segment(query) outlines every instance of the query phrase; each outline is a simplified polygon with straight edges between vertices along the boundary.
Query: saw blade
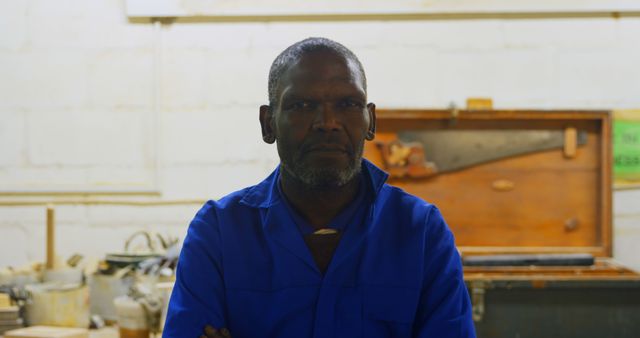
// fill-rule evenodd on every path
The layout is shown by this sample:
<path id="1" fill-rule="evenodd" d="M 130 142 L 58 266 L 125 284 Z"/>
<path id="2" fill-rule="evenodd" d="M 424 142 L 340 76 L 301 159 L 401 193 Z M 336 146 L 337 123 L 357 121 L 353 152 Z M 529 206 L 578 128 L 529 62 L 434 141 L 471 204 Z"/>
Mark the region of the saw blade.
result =
<path id="1" fill-rule="evenodd" d="M 403 142 L 417 142 L 422 143 L 427 160 L 435 163 L 439 173 L 457 170 L 492 161 L 519 155 L 564 147 L 564 132 L 560 130 L 464 130 L 456 129 L 454 130 L 435 130 L 403 131 L 398 133 L 398 138 Z M 586 131 L 579 131 L 577 138 L 578 145 L 586 145 L 587 137 Z"/>

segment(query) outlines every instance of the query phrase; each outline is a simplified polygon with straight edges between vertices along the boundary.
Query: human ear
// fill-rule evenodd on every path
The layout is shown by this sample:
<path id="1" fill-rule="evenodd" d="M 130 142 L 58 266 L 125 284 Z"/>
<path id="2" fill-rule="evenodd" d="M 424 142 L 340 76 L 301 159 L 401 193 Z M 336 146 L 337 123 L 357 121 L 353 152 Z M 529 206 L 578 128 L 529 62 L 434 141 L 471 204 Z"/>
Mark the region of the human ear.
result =
<path id="1" fill-rule="evenodd" d="M 365 139 L 369 141 L 373 140 L 375 138 L 376 124 L 376 120 L 375 109 L 376 107 L 374 103 L 368 103 L 367 106 L 367 110 L 369 117 L 369 125 Z"/>
<path id="2" fill-rule="evenodd" d="M 259 111 L 259 118 L 261 126 L 262 137 L 264 142 L 272 145 L 275 141 L 275 135 L 273 131 L 272 120 L 272 114 L 270 106 L 266 105 L 261 105 Z"/>

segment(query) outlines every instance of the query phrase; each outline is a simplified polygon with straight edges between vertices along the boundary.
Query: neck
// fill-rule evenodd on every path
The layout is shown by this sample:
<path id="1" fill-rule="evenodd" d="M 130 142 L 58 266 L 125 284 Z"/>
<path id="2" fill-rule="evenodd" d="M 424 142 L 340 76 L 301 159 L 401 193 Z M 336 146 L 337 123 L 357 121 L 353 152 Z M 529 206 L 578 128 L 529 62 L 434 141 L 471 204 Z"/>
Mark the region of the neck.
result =
<path id="1" fill-rule="evenodd" d="M 336 217 L 348 204 L 354 200 L 358 192 L 360 181 L 359 174 L 344 185 L 340 187 L 324 188 L 318 188 L 310 187 L 289 174 L 286 170 L 280 170 L 280 182 L 281 188 L 287 200 L 293 207 L 298 212 L 302 215 L 305 220 L 315 227 L 320 228 L 326 227 L 332 219 Z"/>

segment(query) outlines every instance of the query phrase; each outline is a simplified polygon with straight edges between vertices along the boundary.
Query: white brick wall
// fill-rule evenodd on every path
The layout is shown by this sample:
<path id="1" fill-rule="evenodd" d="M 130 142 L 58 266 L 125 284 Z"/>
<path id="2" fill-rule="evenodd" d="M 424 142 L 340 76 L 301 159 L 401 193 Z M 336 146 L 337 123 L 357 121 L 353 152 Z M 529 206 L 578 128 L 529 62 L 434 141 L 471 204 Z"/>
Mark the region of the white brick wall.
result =
<path id="1" fill-rule="evenodd" d="M 0 135 L 0 158 L 0 167 L 3 168 L 22 165 L 25 160 L 25 135 L 26 131 L 25 126 L 25 118 L 24 114 L 15 112 L 0 112 Z"/>
<path id="2" fill-rule="evenodd" d="M 438 55 L 431 47 L 413 47 L 399 46 L 392 48 L 381 50 L 372 47 L 356 52 L 367 71 L 368 89 L 368 95 L 380 107 L 433 107 L 438 97 Z"/>
<path id="3" fill-rule="evenodd" d="M 0 74 L 2 74 L 2 81 L 0 81 L 0 110 L 31 110 L 72 109 L 84 105 L 86 97 L 87 76 L 88 78 L 86 56 L 82 53 L 69 50 L 65 48 L 55 50 L 37 51 L 31 50 L 0 53 Z M 1 35 L 11 34 L 11 31 L 3 31 Z"/>
<path id="4" fill-rule="evenodd" d="M 59 188 L 61 187 L 87 184 L 87 168 L 64 166 L 42 166 L 25 165 L 6 167 L 0 172 L 0 187 L 5 188 L 10 191 L 15 191 L 24 188 L 28 190 L 33 190 L 38 188 L 54 186 Z M 4 208 L 0 208 L 0 213 L 4 213 Z"/>
<path id="5" fill-rule="evenodd" d="M 203 51 L 210 50 L 225 50 L 235 52 L 249 49 L 254 43 L 254 36 L 264 28 L 265 24 L 259 23 L 244 23 L 228 24 L 221 23 L 217 24 L 186 24 L 172 25 L 163 29 L 163 34 L 162 38 L 164 46 L 170 49 Z"/>
<path id="6" fill-rule="evenodd" d="M 637 106 L 638 97 L 637 93 L 640 88 L 640 69 L 630 65 L 640 58 L 640 50 L 625 47 L 618 49 L 604 49 L 600 50 L 594 49 L 586 51 L 563 51 L 556 54 L 553 80 L 556 90 L 552 97 L 559 105 L 564 106 L 617 107 L 631 108 Z M 569 94 L 574 94 L 572 98 Z"/>
<path id="7" fill-rule="evenodd" d="M 207 54 L 199 50 L 172 48 L 165 51 L 163 56 L 161 88 L 162 93 L 161 102 L 164 111 L 205 111 L 207 103 L 207 98 L 214 93 L 209 84 L 218 80 L 216 79 L 209 79 L 206 70 L 211 61 Z"/>
<path id="8" fill-rule="evenodd" d="M 439 69 L 438 87 L 439 99 L 449 98 L 459 104 L 464 104 L 466 97 L 493 97 L 496 106 L 504 108 L 521 107 L 546 107 L 549 95 L 552 91 L 551 62 L 551 55 L 547 50 L 539 49 L 509 48 L 508 50 L 471 52 L 465 51 L 443 52 L 439 54 L 438 60 L 441 65 Z"/>
<path id="9" fill-rule="evenodd" d="M 88 62 L 88 100 L 91 107 L 97 107 L 109 110 L 127 110 L 148 111 L 152 105 L 153 55 L 151 49 L 107 49 L 96 52 Z"/>
<path id="10" fill-rule="evenodd" d="M 174 165 L 223 164 L 228 162 L 249 161 L 264 158 L 266 145 L 263 147 L 258 120 L 258 106 L 245 107 L 241 109 L 229 107 L 220 111 L 208 112 L 179 112 L 167 113 L 163 115 L 163 126 L 164 162 L 168 165 Z"/>
<path id="11" fill-rule="evenodd" d="M 210 22 L 165 24 L 157 37 L 151 24 L 129 22 L 124 11 L 124 0 L 19 0 L 0 3 L 0 188 L 37 188 L 52 185 L 149 187 L 157 170 L 160 180 L 157 187 L 163 198 L 215 198 L 259 181 L 273 169 L 278 161 L 275 147 L 261 143 L 257 106 L 267 102 L 266 84 L 269 64 L 280 51 L 293 42 L 309 36 L 326 36 L 340 41 L 357 52 L 368 73 L 370 98 L 381 107 L 446 107 L 451 101 L 461 106 L 468 96 L 491 96 L 498 108 L 640 108 L 640 18 L 559 19 L 313 22 Z M 102 206 L 58 206 L 58 251 L 65 257 L 75 252 L 99 256 L 107 252 L 121 250 L 125 237 L 139 229 L 150 229 L 181 236 L 198 206 L 136 207 Z M 0 207 L 0 267 L 44 258 L 44 207 Z M 615 257 L 640 270 L 640 195 L 637 190 L 615 193 Z M 152 113 L 154 77 L 158 79 L 160 96 L 157 131 Z M 154 74 L 154 42 L 162 42 L 160 74 Z"/>
<path id="12" fill-rule="evenodd" d="M 225 110 L 231 107 L 242 105 L 252 105 L 256 107 L 267 102 L 266 86 L 269 67 L 276 54 L 265 53 L 258 49 L 251 49 L 230 53 L 223 48 L 207 54 L 207 59 L 209 63 L 205 70 L 207 78 L 206 84 L 208 104 L 221 110 Z M 257 114 L 257 110 L 253 111 Z"/>
<path id="13" fill-rule="evenodd" d="M 30 163 L 34 165 L 87 166 L 113 165 L 115 164 L 137 166 L 142 166 L 145 162 L 145 143 L 150 141 L 144 137 L 144 131 L 150 127 L 145 125 L 145 118 L 147 114 L 138 113 L 90 112 L 72 111 L 74 112 L 55 112 L 35 114 L 30 114 L 28 121 L 28 151 Z"/>
<path id="14" fill-rule="evenodd" d="M 28 10 L 27 1 L 2 1 L 0 4 L 0 33 L 0 50 L 15 50 L 21 48 L 26 43 L 27 31 L 27 12 Z M 5 32 L 13 32 L 10 34 Z"/>
<path id="15" fill-rule="evenodd" d="M 44 261 L 44 256 L 40 257 L 30 257 L 31 252 L 30 243 L 34 243 L 33 239 L 29 237 L 29 235 L 26 231 L 23 226 L 19 225 L 3 224 L 1 227 L 2 235 L 0 238 L 0 257 L 2 257 L 2 267 L 5 267 L 9 265 L 20 265 L 35 259 L 40 261 Z"/>
<path id="16" fill-rule="evenodd" d="M 82 27 L 84 34 L 83 45 L 87 48 L 94 50 L 101 50 L 109 48 L 114 48 L 137 49 L 142 48 L 151 49 L 153 45 L 153 28 L 149 25 L 138 25 L 130 24 L 127 17 L 122 15 L 125 6 L 123 0 L 96 0 L 88 1 L 76 0 L 76 2 L 80 2 L 82 6 L 86 6 L 86 10 L 84 14 L 89 25 Z"/>

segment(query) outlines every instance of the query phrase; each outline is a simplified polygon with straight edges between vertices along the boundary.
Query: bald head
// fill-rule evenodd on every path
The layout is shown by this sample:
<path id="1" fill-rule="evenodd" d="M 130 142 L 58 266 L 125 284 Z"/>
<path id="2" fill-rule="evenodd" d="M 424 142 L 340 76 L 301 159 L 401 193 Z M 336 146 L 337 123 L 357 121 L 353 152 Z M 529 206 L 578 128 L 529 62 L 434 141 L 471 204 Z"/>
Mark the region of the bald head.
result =
<path id="1" fill-rule="evenodd" d="M 269 74 L 268 85 L 269 105 L 274 109 L 278 104 L 278 96 L 277 91 L 280 80 L 289 68 L 297 63 L 304 55 L 317 52 L 329 52 L 334 53 L 355 64 L 362 75 L 362 85 L 366 92 L 366 76 L 362 65 L 353 52 L 341 44 L 329 39 L 317 37 L 311 37 L 298 42 L 288 47 L 276 57 L 271 66 Z"/>

